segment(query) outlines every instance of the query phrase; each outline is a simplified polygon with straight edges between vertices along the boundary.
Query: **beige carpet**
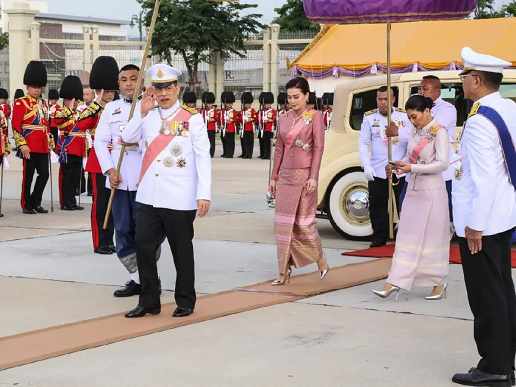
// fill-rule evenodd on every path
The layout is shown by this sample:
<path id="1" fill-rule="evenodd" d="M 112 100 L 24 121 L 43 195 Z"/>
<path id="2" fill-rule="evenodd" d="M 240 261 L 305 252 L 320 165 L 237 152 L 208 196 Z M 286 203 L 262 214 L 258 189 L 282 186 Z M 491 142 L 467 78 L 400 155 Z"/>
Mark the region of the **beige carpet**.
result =
<path id="1" fill-rule="evenodd" d="M 11 368 L 75 352 L 167 330 L 183 326 L 264 307 L 293 301 L 327 292 L 368 283 L 386 278 L 391 264 L 391 259 L 380 259 L 361 263 L 347 265 L 331 269 L 326 278 L 321 282 L 317 272 L 293 277 L 288 285 L 276 287 L 270 286 L 270 282 L 263 283 L 205 296 L 199 297 L 195 311 L 191 316 L 184 318 L 171 318 L 175 304 L 167 304 L 162 306 L 161 314 L 138 319 L 125 319 L 122 314 L 117 314 L 0 338 L 0 371 Z"/>

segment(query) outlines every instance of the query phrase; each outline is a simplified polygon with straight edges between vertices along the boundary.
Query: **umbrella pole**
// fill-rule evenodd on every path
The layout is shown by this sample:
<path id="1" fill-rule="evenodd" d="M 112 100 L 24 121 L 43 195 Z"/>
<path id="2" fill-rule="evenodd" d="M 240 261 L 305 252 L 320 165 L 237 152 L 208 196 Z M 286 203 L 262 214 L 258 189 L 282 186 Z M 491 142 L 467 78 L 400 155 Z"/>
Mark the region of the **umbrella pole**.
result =
<path id="1" fill-rule="evenodd" d="M 391 84 L 391 22 L 387 22 L 387 86 L 388 104 L 389 108 L 388 113 L 388 124 L 392 123 L 391 122 L 392 105 Z M 389 204 L 388 208 L 389 214 L 389 233 L 390 239 L 394 239 L 393 220 L 393 211 L 394 213 L 393 205 L 394 197 L 393 192 L 393 188 L 391 182 L 392 175 L 387 177 L 387 182 L 389 186 L 388 190 L 389 194 Z M 391 139 L 392 138 L 388 137 L 388 160 L 392 162 L 392 144 Z"/>

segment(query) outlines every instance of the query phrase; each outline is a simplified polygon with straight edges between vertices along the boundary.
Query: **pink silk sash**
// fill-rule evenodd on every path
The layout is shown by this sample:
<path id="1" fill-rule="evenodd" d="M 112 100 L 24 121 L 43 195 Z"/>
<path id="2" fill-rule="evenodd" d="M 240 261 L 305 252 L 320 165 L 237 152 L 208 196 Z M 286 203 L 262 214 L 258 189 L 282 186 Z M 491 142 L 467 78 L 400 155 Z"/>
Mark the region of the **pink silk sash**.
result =
<path id="1" fill-rule="evenodd" d="M 282 155 L 284 156 L 288 153 L 294 142 L 296 138 L 306 124 L 305 123 L 303 119 L 304 118 L 300 118 L 292 130 L 290 130 L 286 137 L 285 142 L 284 154 Z M 312 113 L 312 109 L 311 109 L 306 112 Z"/>
<path id="2" fill-rule="evenodd" d="M 140 177 L 138 184 L 140 184 L 143 178 L 150 166 L 159 155 L 170 143 L 175 137 L 175 135 L 171 135 L 159 134 L 151 143 L 146 151 L 143 159 L 141 172 Z M 181 121 L 185 122 L 189 121 L 192 116 L 192 114 L 184 109 L 181 109 L 171 121 Z"/>
<path id="3" fill-rule="evenodd" d="M 429 138 L 429 134 L 423 138 L 416 146 L 413 150 L 411 156 L 411 158 L 412 164 L 416 164 L 419 157 L 424 148 L 428 145 L 430 141 Z M 440 130 L 445 128 L 444 127 L 440 125 L 435 125 L 431 127 L 436 127 Z"/>

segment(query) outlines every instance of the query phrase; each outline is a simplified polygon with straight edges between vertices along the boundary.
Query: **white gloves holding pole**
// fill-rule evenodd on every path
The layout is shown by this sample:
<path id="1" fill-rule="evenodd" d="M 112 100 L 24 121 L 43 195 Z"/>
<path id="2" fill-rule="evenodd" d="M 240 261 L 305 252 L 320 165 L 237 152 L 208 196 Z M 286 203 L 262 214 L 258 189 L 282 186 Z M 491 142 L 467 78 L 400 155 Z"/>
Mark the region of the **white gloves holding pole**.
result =
<path id="1" fill-rule="evenodd" d="M 374 181 L 375 176 L 376 176 L 373 168 L 369 165 L 368 165 L 364 167 L 364 172 L 368 181 Z"/>

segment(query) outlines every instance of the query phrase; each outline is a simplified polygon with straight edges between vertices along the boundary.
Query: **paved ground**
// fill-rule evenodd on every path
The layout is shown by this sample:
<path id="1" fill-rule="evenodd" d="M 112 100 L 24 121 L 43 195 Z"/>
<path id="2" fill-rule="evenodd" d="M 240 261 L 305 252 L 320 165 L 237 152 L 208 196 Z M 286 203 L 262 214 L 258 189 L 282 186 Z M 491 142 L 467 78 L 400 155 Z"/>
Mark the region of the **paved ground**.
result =
<path id="1" fill-rule="evenodd" d="M 453 373 L 466 370 L 476 364 L 477 357 L 472 335 L 472 317 L 468 307 L 460 266 L 451 266 L 448 298 L 438 302 L 428 302 L 423 299 L 428 289 L 418 289 L 409 294 L 402 294 L 397 302 L 375 298 L 369 290 L 382 287 L 381 282 L 330 293 L 293 303 L 269 307 L 114 344 L 0 372 L 0 386 L 47 387 L 246 386 L 381 386 L 385 387 L 448 386 Z M 137 298 L 118 300 L 111 293 L 128 279 L 116 256 L 93 255 L 89 230 L 89 203 L 84 212 L 66 213 L 56 209 L 53 214 L 29 216 L 20 213 L 19 204 L 21 164 L 11 156 L 11 170 L 5 172 L 4 202 L 2 209 L 6 217 L 0 220 L 0 292 L 1 296 L 0 337 L 124 311 L 136 306 Z M 209 216 L 196 222 L 196 241 L 197 288 L 200 293 L 212 293 L 273 279 L 277 270 L 272 222 L 274 212 L 266 207 L 265 196 L 269 162 L 258 160 L 222 159 L 217 157 L 213 160 L 214 190 L 212 210 Z M 321 220 L 318 225 L 331 267 L 366 259 L 340 256 L 341 251 L 365 248 L 367 243 L 343 240 L 332 228 L 328 221 Z M 169 249 L 165 247 L 159 269 L 164 288 L 163 302 L 172 301 L 175 275 Z M 57 198 L 57 167 L 54 171 L 54 193 Z M 312 272 L 316 267 L 308 267 L 298 272 Z M 50 197 L 47 191 L 45 198 L 47 208 Z M 91 203 L 88 197 L 82 197 L 82 202 Z"/>

